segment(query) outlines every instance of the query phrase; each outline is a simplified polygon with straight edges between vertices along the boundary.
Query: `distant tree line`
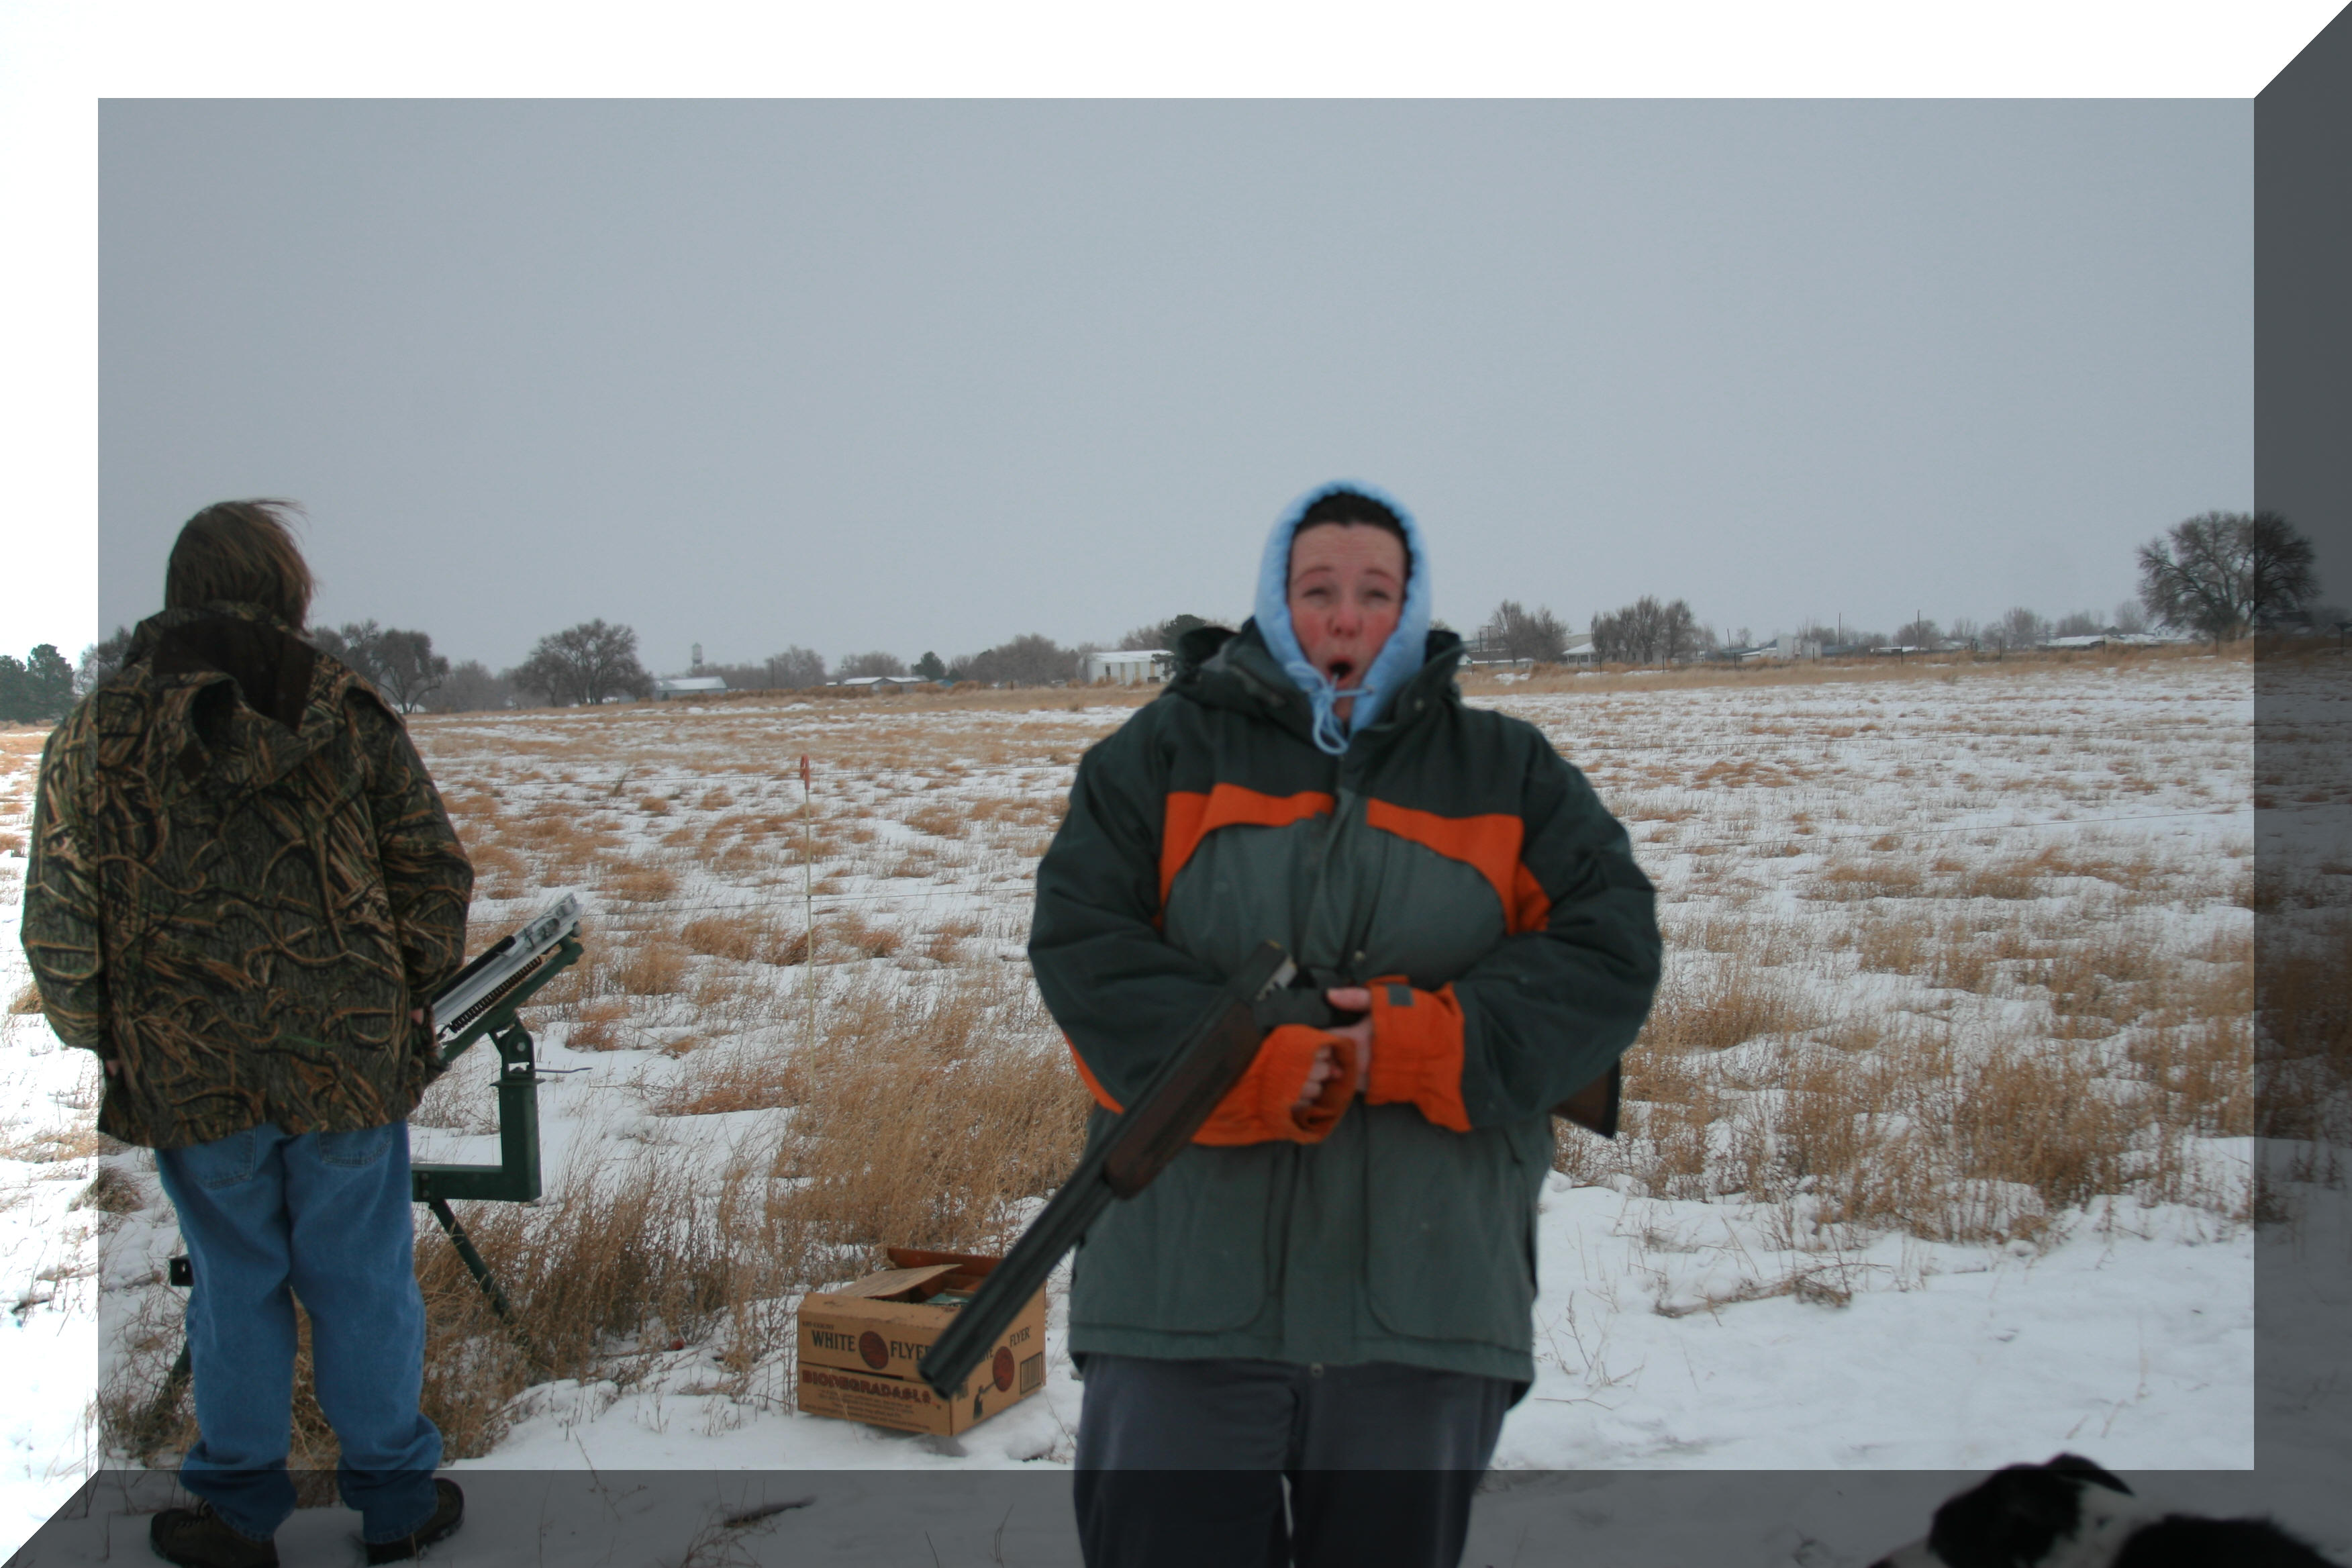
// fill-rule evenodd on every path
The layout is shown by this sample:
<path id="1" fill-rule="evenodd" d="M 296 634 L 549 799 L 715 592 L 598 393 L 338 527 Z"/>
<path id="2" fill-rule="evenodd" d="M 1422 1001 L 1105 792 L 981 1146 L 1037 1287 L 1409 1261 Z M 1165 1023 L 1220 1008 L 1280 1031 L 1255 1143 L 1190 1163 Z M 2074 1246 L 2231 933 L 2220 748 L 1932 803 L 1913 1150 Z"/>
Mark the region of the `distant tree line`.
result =
<path id="1" fill-rule="evenodd" d="M 42 643 L 32 647 L 22 661 L 11 655 L 0 654 L 0 721 L 32 723 L 53 722 L 63 718 L 75 700 L 75 671 L 53 644 Z"/>
<path id="2" fill-rule="evenodd" d="M 2105 618 L 2084 609 L 2050 619 L 2021 605 L 1985 623 L 1961 618 L 1946 626 L 1921 615 L 1890 633 L 1818 622 L 1801 626 L 1794 638 L 1823 648 L 1914 647 L 2009 651 L 2074 636 L 2165 629 L 2225 642 L 2253 632 L 2284 627 L 2333 628 L 2352 616 L 2321 603 L 2312 543 L 2279 514 L 2210 511 L 2181 521 L 2137 550 L 2138 593 Z M 541 637 L 522 663 L 499 672 L 474 659 L 451 664 L 424 631 L 382 626 L 373 619 L 309 630 L 310 641 L 364 677 L 404 712 L 478 710 L 532 701 L 557 706 L 650 697 L 655 682 L 639 659 L 635 630 L 596 618 Z M 121 626 L 68 665 L 54 644 L 37 645 L 25 660 L 0 654 L 0 721 L 54 721 L 124 663 L 133 633 Z M 1687 601 L 1646 595 L 1591 619 L 1591 656 L 1602 663 L 1674 663 L 1725 647 L 1713 627 L 1698 623 Z M 1084 658 L 1100 645 L 1065 647 L 1035 632 L 948 660 L 927 649 L 911 668 L 920 679 L 1004 686 L 1059 685 L 1082 679 Z M 908 676 L 908 662 L 886 649 L 845 655 L 833 668 L 816 651 L 794 644 L 756 663 L 699 665 L 732 689 L 804 689 L 844 679 Z M 1573 634 L 1549 607 L 1505 599 L 1480 626 L 1471 646 L 1476 658 L 1547 663 L 1562 658 Z M 1187 632 L 1213 623 L 1197 615 L 1182 614 L 1130 629 L 1115 646 L 1120 649 L 1173 648 Z M 1749 647 L 1748 629 L 1738 628 L 1730 646 Z"/>
<path id="3" fill-rule="evenodd" d="M 1653 595 L 1644 595 L 1616 612 L 1593 615 L 1590 632 L 1595 658 L 1603 663 L 1654 664 L 1676 662 L 1713 644 L 1713 633 L 1700 628 L 1685 599 L 1662 602 Z"/>

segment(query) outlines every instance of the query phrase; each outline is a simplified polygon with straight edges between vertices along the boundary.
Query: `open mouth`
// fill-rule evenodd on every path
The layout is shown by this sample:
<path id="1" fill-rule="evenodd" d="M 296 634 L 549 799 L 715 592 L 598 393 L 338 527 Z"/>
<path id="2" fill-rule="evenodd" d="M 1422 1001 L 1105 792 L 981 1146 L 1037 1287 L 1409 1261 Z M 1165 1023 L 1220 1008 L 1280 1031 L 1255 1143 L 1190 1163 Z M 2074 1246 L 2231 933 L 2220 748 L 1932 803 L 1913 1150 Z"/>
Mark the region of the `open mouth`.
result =
<path id="1" fill-rule="evenodd" d="M 1344 658 L 1332 661 L 1327 668 L 1326 672 L 1335 685 L 1344 685 L 1356 668 L 1351 661 Z"/>

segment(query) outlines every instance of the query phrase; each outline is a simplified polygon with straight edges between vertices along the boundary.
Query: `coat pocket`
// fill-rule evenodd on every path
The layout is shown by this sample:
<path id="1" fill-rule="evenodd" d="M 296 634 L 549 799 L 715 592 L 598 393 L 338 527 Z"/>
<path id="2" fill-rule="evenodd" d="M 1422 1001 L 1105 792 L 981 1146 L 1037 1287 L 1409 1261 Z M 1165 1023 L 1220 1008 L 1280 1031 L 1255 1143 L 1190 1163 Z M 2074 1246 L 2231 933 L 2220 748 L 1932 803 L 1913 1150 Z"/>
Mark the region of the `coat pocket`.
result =
<path id="1" fill-rule="evenodd" d="M 1177 1332 L 1212 1332 L 1244 1328 L 1259 1316 L 1267 1298 L 1267 1221 L 1278 1161 L 1289 1154 L 1287 1144 L 1226 1148 L 1194 1147 L 1181 1154 L 1142 1194 L 1109 1205 L 1091 1227 L 1075 1262 L 1071 1296 L 1072 1323 Z"/>
<path id="2" fill-rule="evenodd" d="M 1531 1342 L 1531 1312 L 1536 1292 L 1533 1250 L 1534 1200 L 1542 1172 L 1530 1170 L 1511 1128 L 1493 1126 L 1461 1134 L 1434 1126 L 1408 1107 L 1376 1107 L 1368 1123 L 1366 1281 L 1369 1304 L 1376 1321 L 1391 1332 L 1412 1338 L 1486 1343 L 1525 1353 Z"/>

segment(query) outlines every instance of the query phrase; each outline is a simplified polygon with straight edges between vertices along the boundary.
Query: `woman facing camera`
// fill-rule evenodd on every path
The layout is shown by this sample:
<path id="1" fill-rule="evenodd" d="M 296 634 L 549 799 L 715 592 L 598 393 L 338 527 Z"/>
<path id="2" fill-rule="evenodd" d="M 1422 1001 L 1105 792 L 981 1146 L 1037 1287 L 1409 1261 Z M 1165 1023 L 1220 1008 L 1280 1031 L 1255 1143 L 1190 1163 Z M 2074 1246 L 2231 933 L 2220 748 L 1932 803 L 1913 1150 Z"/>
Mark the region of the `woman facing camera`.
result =
<path id="1" fill-rule="evenodd" d="M 1660 973 L 1653 893 L 1622 830 L 1580 775 L 1527 722 L 1463 706 L 1454 679 L 1461 639 L 1431 628 L 1431 569 L 1424 538 L 1399 507 L 1362 487 L 1313 493 L 1273 529 L 1247 625 L 1188 633 L 1171 687 L 1081 761 L 1066 818 L 1040 866 L 1030 955 L 1043 993 L 1105 1118 L 1123 1108 L 1263 941 L 1279 941 L 1352 1025 L 1278 1027 L 1185 1152 L 1146 1191 L 1101 1216 L 1076 1257 L 1069 1342 L 1085 1382 L 1076 1505 L 1089 1564 L 1455 1563 L 1504 1415 L 1531 1383 L 1535 1205 L 1552 1156 L 1551 1109 L 1598 1085 L 1613 1095 L 1615 1064 L 1642 1026 Z"/>

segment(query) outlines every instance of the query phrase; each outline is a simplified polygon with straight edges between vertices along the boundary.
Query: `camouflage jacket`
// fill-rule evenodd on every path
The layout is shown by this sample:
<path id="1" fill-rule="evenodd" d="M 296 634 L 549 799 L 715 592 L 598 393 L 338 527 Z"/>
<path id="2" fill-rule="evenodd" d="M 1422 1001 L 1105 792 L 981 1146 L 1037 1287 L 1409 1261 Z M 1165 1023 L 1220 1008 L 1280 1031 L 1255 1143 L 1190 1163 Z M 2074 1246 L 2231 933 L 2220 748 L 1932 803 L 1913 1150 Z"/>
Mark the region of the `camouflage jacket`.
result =
<path id="1" fill-rule="evenodd" d="M 291 1132 L 357 1130 L 406 1117 L 436 1068 L 430 1034 L 407 1016 L 461 965 L 472 868 L 400 720 L 363 679 L 256 606 L 222 603 L 165 612 L 140 624 L 123 668 L 79 703 L 50 737 L 41 761 L 24 902 L 23 938 L 47 1017 L 59 1037 L 110 1062 L 99 1128 L 123 1141 L 163 1149 L 209 1142 L 268 1121 Z"/>

